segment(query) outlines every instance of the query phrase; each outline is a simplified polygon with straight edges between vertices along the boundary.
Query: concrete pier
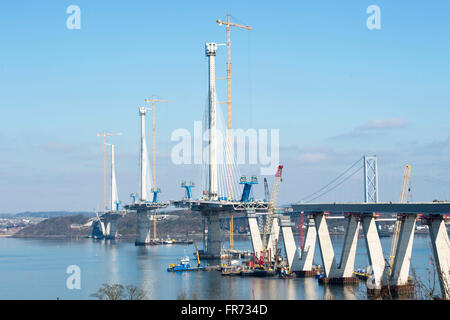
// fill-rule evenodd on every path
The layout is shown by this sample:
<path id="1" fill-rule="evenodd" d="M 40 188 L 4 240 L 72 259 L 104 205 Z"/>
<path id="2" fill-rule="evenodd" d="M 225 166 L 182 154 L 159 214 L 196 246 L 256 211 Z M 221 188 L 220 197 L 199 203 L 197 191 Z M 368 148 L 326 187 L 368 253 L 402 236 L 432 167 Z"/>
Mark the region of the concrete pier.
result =
<path id="1" fill-rule="evenodd" d="M 354 264 L 356 253 L 357 242 L 360 225 L 360 219 L 359 215 L 355 214 L 349 214 L 346 216 L 347 224 L 344 242 L 343 250 L 342 250 L 340 262 L 336 271 L 336 283 L 344 284 L 351 283 L 356 283 L 359 281 L 353 276 L 354 268 Z"/>
<path id="2" fill-rule="evenodd" d="M 289 269 L 290 267 L 292 271 L 292 265 L 296 251 L 297 247 L 296 246 L 294 237 L 292 231 L 292 224 L 289 216 L 283 216 L 279 218 L 280 222 L 280 225 L 282 233 L 284 246 L 287 258 Z"/>
<path id="3" fill-rule="evenodd" d="M 137 210 L 137 237 L 135 243 L 135 245 L 149 245 L 151 241 L 151 225 L 150 220 L 151 216 L 151 212 L 147 210 Z"/>
<path id="4" fill-rule="evenodd" d="M 391 285 L 396 286 L 408 285 L 408 280 L 412 250 L 416 220 L 416 215 L 401 215 L 401 227 L 399 236 L 397 244 L 396 252 L 391 274 L 390 283 Z"/>
<path id="5" fill-rule="evenodd" d="M 219 259 L 221 254 L 222 244 L 222 234 L 220 226 L 220 213 L 211 211 L 206 215 L 207 223 L 207 227 L 208 233 L 207 240 L 207 244 L 205 253 L 208 258 L 215 259 Z"/>
<path id="6" fill-rule="evenodd" d="M 260 230 L 258 223 L 258 218 L 253 214 L 247 214 L 248 218 L 248 222 L 249 226 L 251 239 L 253 250 L 253 251 L 258 259 L 260 258 L 260 254 L 262 250 L 263 246 L 261 237 Z"/>
<path id="7" fill-rule="evenodd" d="M 302 250 L 296 250 L 293 260 L 291 271 L 295 272 L 297 276 L 312 276 L 315 274 L 313 268 L 313 263 L 316 241 L 317 237 L 317 233 L 314 221 L 315 220 L 309 217 L 308 221 L 305 240 L 303 248 L 299 248 Z"/>
<path id="8" fill-rule="evenodd" d="M 385 262 L 380 239 L 378 233 L 377 227 L 375 223 L 375 218 L 374 214 L 366 214 L 361 216 L 362 224 L 364 233 L 364 237 L 368 254 L 369 262 L 372 268 L 373 272 L 373 276 L 367 280 L 367 284 L 368 290 L 380 290 L 382 285 L 384 274 L 385 276 Z"/>
<path id="9" fill-rule="evenodd" d="M 323 263 L 323 267 L 326 278 L 334 278 L 336 273 L 336 264 L 334 252 L 332 242 L 329 233 L 324 212 L 314 212 L 313 215 L 315 223 L 317 229 L 317 233 L 319 245 L 321 256 Z"/>
<path id="10" fill-rule="evenodd" d="M 441 289 L 441 295 L 447 299 L 450 299 L 450 244 L 444 217 L 440 215 L 431 215 L 427 217 L 427 222 L 429 226 L 430 232 L 430 236 L 433 249 L 433 253 L 436 266 Z"/>
<path id="11" fill-rule="evenodd" d="M 104 225 L 104 238 L 107 239 L 116 239 L 118 234 L 118 220 L 121 215 L 116 213 L 107 213 L 102 216 L 102 217 Z"/>

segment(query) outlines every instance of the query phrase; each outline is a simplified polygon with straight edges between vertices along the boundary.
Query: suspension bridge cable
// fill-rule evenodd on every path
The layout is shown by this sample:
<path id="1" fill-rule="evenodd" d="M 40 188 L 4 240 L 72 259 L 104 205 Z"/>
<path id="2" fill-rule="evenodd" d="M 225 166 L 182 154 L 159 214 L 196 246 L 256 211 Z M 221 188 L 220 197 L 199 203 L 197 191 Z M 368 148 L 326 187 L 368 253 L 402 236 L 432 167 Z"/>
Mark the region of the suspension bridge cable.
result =
<path id="1" fill-rule="evenodd" d="M 335 182 L 343 176 L 349 171 L 363 159 L 363 157 L 361 157 L 353 164 L 347 169 L 342 173 L 323 187 L 318 190 L 315 192 L 303 198 L 305 201 L 318 193 L 325 189 L 333 183 Z"/>
<path id="2" fill-rule="evenodd" d="M 349 179 L 361 170 L 364 166 L 363 164 L 362 166 L 361 166 L 347 177 L 336 185 L 330 189 L 319 195 L 305 202 L 307 202 L 307 203 L 312 201 L 323 196 L 324 195 L 330 192 L 336 188 Z"/>

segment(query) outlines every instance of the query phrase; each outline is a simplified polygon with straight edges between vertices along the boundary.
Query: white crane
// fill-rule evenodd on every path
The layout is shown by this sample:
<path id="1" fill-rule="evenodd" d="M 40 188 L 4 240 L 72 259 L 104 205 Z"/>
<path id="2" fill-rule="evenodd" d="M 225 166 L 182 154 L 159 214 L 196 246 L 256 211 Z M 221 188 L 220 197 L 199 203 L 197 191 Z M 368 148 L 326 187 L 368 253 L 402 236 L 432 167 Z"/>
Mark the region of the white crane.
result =
<path id="1" fill-rule="evenodd" d="M 279 187 L 282 180 L 282 172 L 283 166 L 279 164 L 277 171 L 275 175 L 274 182 L 271 195 L 271 198 L 269 202 L 268 210 L 266 218 L 266 222 L 264 227 L 263 238 L 263 252 L 267 251 L 269 245 L 270 232 L 271 234 L 273 223 L 273 215 L 276 203 L 278 197 Z M 276 251 L 276 245 L 275 240 L 272 244 L 275 248 L 271 248 L 274 254 Z"/>

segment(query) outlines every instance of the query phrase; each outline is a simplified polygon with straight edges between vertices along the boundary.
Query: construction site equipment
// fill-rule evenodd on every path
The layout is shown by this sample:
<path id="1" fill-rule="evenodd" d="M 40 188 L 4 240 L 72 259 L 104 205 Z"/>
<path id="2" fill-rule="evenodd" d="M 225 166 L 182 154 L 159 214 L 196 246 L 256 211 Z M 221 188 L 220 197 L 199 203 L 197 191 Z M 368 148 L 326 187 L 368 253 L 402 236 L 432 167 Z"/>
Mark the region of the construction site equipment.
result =
<path id="1" fill-rule="evenodd" d="M 395 222 L 393 231 L 391 247 L 389 259 L 389 267 L 391 273 L 393 269 L 393 265 L 396 253 L 398 242 L 401 226 L 401 216 L 397 215 L 397 219 Z M 399 203 L 406 203 L 408 192 L 410 191 L 409 184 L 410 183 L 411 167 L 410 165 L 406 165 L 404 171 L 402 180 L 402 184 Z"/>
<path id="2" fill-rule="evenodd" d="M 271 198 L 269 204 L 263 235 L 263 252 L 260 257 L 266 256 L 267 251 L 276 252 L 277 248 L 269 248 L 269 237 L 272 230 L 273 222 L 273 215 L 279 191 L 279 187 L 282 180 L 282 172 L 283 166 L 279 164 L 277 171 L 275 175 L 272 191 Z M 276 246 L 276 242 L 274 242 L 273 245 Z M 270 254 L 268 256 L 270 259 Z"/>
<path id="3" fill-rule="evenodd" d="M 265 195 L 264 201 L 269 201 L 270 196 L 269 191 L 268 185 L 267 178 L 264 178 L 264 197 Z"/>
<path id="4" fill-rule="evenodd" d="M 185 181 L 184 180 L 181 184 L 181 187 L 185 189 L 185 198 L 189 200 L 192 199 L 192 188 L 195 187 L 194 181 L 193 183 L 192 180 L 189 184 Z"/>

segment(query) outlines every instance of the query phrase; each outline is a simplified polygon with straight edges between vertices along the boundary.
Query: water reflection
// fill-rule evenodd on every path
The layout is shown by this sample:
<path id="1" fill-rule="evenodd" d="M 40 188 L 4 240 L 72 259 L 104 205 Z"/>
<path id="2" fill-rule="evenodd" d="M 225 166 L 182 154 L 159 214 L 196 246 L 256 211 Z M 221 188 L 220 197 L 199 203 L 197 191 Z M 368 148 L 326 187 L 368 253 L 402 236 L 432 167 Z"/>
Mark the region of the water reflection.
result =
<path id="1" fill-rule="evenodd" d="M 97 291 L 103 283 L 120 283 L 124 285 L 133 284 L 147 291 L 149 299 L 175 299 L 184 291 L 186 298 L 213 299 L 305 299 L 311 300 L 324 299 L 367 299 L 364 283 L 357 287 L 347 286 L 319 286 L 316 278 L 298 278 L 290 279 L 243 277 L 223 277 L 218 271 L 176 273 L 166 272 L 168 265 L 176 262 L 180 256 L 189 255 L 193 264 L 196 263 L 192 247 L 183 245 L 161 246 L 135 246 L 133 242 L 124 240 L 103 242 L 90 239 L 81 239 L 77 241 L 14 239 L 0 238 L 0 299 L 53 299 L 57 297 L 64 299 L 91 299 L 89 295 Z M 427 280 L 426 268 L 431 251 L 428 245 L 430 237 L 415 237 L 412 261 L 420 278 Z M 66 271 L 67 265 L 79 265 L 82 271 L 82 290 L 67 290 L 65 285 L 67 277 Z M 247 251 L 252 244 L 246 241 L 235 241 L 235 248 Z M 367 267 L 367 257 L 356 256 L 355 267 Z M 201 262 L 217 265 L 219 261 Z M 336 238 L 336 247 L 342 247 Z"/>

